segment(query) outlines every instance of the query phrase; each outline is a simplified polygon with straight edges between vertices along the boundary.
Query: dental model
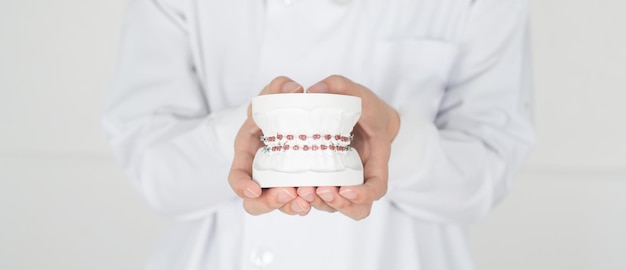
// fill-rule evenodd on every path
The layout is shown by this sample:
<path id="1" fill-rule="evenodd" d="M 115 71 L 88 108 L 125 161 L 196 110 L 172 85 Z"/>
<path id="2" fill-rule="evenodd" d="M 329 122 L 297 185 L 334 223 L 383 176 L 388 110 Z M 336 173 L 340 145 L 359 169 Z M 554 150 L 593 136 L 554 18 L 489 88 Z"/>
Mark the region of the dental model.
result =
<path id="1" fill-rule="evenodd" d="M 265 145 L 257 151 L 253 163 L 253 178 L 262 188 L 271 187 L 330 186 L 342 186 L 359 185 L 363 183 L 363 169 L 360 157 L 356 150 L 349 145 L 352 140 L 351 131 L 361 115 L 361 99 L 353 96 L 330 94 L 274 94 L 255 97 L 252 101 L 252 115 L 255 122 L 261 129 L 263 133 L 260 139 Z"/>

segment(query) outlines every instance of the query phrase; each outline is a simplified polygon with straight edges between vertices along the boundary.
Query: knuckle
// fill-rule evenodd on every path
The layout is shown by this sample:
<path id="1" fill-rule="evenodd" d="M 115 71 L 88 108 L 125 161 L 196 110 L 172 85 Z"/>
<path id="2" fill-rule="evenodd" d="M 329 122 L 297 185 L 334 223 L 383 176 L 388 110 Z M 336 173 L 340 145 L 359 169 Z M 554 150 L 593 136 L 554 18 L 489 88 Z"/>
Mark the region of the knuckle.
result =
<path id="1" fill-rule="evenodd" d="M 253 203 L 248 200 L 244 200 L 243 205 L 244 210 L 249 214 L 255 216 L 262 214 L 260 211 L 257 211 L 256 207 L 254 207 Z"/>
<path id="2" fill-rule="evenodd" d="M 291 79 L 285 76 L 278 76 L 271 81 L 268 87 L 269 89 L 269 93 L 274 93 L 279 92 L 279 90 L 285 82 L 291 81 Z"/>
<path id="3" fill-rule="evenodd" d="M 327 80 L 329 85 L 332 85 L 332 87 L 338 90 L 344 90 L 347 88 L 349 80 L 345 77 L 344 76 L 335 74 L 328 77 Z"/>
<path id="4" fill-rule="evenodd" d="M 350 207 L 352 203 L 346 200 L 335 200 L 334 202 L 330 204 L 331 207 L 339 210 L 346 209 Z"/>
<path id="5" fill-rule="evenodd" d="M 244 187 L 235 179 L 230 179 L 229 177 L 229 183 L 231 187 L 231 188 L 236 194 L 238 196 L 242 198 L 245 198 L 244 193 Z"/>
<path id="6" fill-rule="evenodd" d="M 290 207 L 284 206 L 278 209 L 280 210 L 280 211 L 285 214 L 290 215 L 295 215 L 297 214 L 293 212 L 288 208 Z"/>
<path id="7" fill-rule="evenodd" d="M 327 212 L 332 213 L 337 212 L 337 209 L 336 209 L 321 201 L 318 201 L 311 204 L 312 207 L 318 210 Z"/>
<path id="8" fill-rule="evenodd" d="M 248 198 L 249 197 L 245 196 L 244 187 L 240 185 L 234 188 L 236 193 L 240 198 L 244 199 L 244 205 L 245 205 Z"/>
<path id="9" fill-rule="evenodd" d="M 359 221 L 364 219 L 368 217 L 369 215 L 369 213 L 365 213 L 367 214 L 363 214 L 358 216 L 354 218 L 355 221 Z"/>
<path id="10" fill-rule="evenodd" d="M 386 195 L 388 191 L 388 187 L 386 185 L 382 187 L 380 192 L 376 197 L 375 199 L 376 201 L 379 200 Z"/>
<path id="11" fill-rule="evenodd" d="M 286 206 L 288 204 L 284 203 L 280 203 L 277 198 L 274 198 L 267 200 L 266 203 L 265 202 L 267 208 L 274 209 L 280 209 Z"/>
<path id="12" fill-rule="evenodd" d="M 312 201 L 311 206 L 312 206 L 317 209 L 321 209 L 320 210 L 325 206 L 320 200 L 317 200 L 313 202 Z"/>
<path id="13" fill-rule="evenodd" d="M 285 76 L 277 76 L 279 77 L 275 77 L 270 83 L 270 85 L 280 84 L 281 83 L 287 80 L 289 80 L 289 78 Z"/>
<path id="14" fill-rule="evenodd" d="M 371 207 L 370 209 L 369 207 L 361 211 L 353 217 L 352 218 L 356 221 L 362 220 L 368 217 L 371 213 Z"/>
<path id="15" fill-rule="evenodd" d="M 335 81 L 333 82 L 338 82 L 347 80 L 348 79 L 344 76 L 336 74 L 335 74 L 328 76 L 328 80 Z"/>

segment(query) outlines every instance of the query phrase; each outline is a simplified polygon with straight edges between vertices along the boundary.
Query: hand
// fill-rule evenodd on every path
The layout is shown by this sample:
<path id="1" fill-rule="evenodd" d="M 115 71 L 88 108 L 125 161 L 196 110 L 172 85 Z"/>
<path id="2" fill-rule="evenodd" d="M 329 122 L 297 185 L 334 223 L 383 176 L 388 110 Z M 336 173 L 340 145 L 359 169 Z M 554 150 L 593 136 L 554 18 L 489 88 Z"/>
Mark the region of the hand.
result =
<path id="1" fill-rule="evenodd" d="M 396 111 L 377 96 L 369 89 L 342 76 L 333 75 L 310 87 L 306 92 L 313 93 L 330 93 L 356 96 L 362 98 L 362 114 L 353 131 L 354 138 L 351 144 L 359 153 L 364 167 L 364 184 L 358 186 L 330 187 L 300 187 L 296 190 L 300 197 L 304 199 L 317 209 L 331 212 L 338 211 L 351 218 L 357 220 L 367 217 L 370 213 L 373 202 L 381 198 L 387 192 L 388 176 L 388 163 L 390 156 L 391 143 L 399 130 L 400 120 Z"/>
<path id="2" fill-rule="evenodd" d="M 276 209 L 290 215 L 307 215 L 311 208 L 310 203 L 298 196 L 294 187 L 282 188 L 274 188 L 262 189 L 257 183 L 252 180 L 252 166 L 254 157 L 257 151 L 263 144 L 259 139 L 262 132 L 252 119 L 250 106 L 248 109 L 248 117 L 237 134 L 235 141 L 235 152 L 229 175 L 229 183 L 237 195 L 243 199 L 243 204 L 244 208 L 249 214 L 258 215 L 270 212 Z M 261 91 L 260 95 L 280 93 L 303 93 L 303 87 L 286 77 L 277 77 Z"/>

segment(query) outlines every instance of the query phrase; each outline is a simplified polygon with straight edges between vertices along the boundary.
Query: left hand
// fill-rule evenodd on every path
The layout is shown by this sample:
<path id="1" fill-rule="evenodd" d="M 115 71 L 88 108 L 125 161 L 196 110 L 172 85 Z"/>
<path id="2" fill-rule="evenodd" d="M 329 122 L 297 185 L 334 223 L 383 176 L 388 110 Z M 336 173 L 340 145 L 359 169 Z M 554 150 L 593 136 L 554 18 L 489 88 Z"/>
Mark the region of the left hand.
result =
<path id="1" fill-rule="evenodd" d="M 357 186 L 331 187 L 298 187 L 297 192 L 300 197 L 311 203 L 312 206 L 320 210 L 331 212 L 338 211 L 355 220 L 363 219 L 369 215 L 374 201 L 380 199 L 387 192 L 388 176 L 388 164 L 390 156 L 391 144 L 399 129 L 400 121 L 398 113 L 369 89 L 342 76 L 333 75 L 310 87 L 306 92 L 313 93 L 330 93 L 356 96 L 362 98 L 362 111 L 361 116 L 353 131 L 354 139 L 350 145 L 359 152 L 364 168 L 364 184 Z"/>
<path id="2" fill-rule="evenodd" d="M 284 213 L 291 215 L 307 215 L 311 208 L 310 203 L 299 197 L 298 198 L 295 187 L 282 187 L 262 189 L 252 178 L 252 165 L 254 157 L 257 151 L 264 144 L 258 139 L 262 133 L 260 129 L 252 119 L 251 108 L 249 105 L 248 110 L 248 117 L 240 129 L 235 139 L 235 154 L 232 162 L 228 180 L 230 185 L 237 195 L 243 199 L 243 207 L 250 215 L 261 215 L 272 211 L 278 209 Z M 274 79 L 261 91 L 260 95 L 283 93 L 302 93 L 304 88 L 289 78 L 280 76 Z"/>

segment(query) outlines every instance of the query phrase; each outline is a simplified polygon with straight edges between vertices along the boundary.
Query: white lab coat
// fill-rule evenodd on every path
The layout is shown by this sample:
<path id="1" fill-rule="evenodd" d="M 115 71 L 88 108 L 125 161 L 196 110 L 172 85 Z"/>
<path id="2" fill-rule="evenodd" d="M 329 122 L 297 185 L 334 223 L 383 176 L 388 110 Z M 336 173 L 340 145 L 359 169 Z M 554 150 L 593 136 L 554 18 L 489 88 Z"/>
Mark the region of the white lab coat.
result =
<path id="1" fill-rule="evenodd" d="M 508 190 L 514 173 L 518 170 L 534 139 L 531 123 L 531 77 L 528 48 L 526 0 L 290 0 L 238 0 L 216 1 L 188 0 L 132 0 L 124 21 L 120 63 L 103 121 L 103 125 L 118 158 L 140 193 L 153 208 L 169 218 L 169 225 L 155 254 L 146 269 L 435 269 L 474 269 L 467 243 L 468 225 L 483 218 Z M 235 135 L 245 118 L 248 101 L 276 76 L 285 75 L 307 87 L 331 74 L 341 74 L 370 88 L 399 112 L 402 125 L 392 147 L 388 194 L 374 205 L 370 217 L 357 222 L 337 213 L 331 214 L 314 210 L 306 217 L 287 216 L 278 211 L 260 216 L 249 216 L 227 182 Z"/>

